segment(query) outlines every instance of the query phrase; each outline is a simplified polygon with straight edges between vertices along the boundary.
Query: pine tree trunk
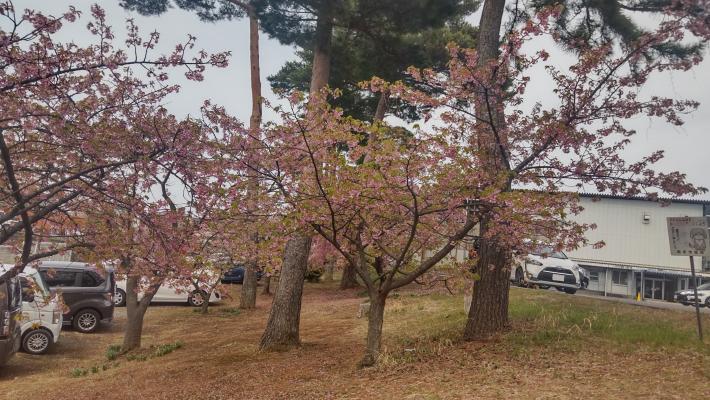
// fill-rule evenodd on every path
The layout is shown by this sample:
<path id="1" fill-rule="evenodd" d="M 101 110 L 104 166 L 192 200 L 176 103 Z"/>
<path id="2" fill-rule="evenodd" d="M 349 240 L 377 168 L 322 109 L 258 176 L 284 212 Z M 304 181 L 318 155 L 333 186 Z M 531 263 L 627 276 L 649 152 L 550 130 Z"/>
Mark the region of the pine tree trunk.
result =
<path id="1" fill-rule="evenodd" d="M 262 293 L 264 295 L 269 295 L 271 294 L 270 289 L 271 279 L 271 275 L 265 275 L 264 278 L 264 283 Z"/>
<path id="2" fill-rule="evenodd" d="M 482 215 L 481 226 L 481 242 L 477 269 L 481 279 L 475 283 L 472 301 L 464 333 L 464 340 L 476 340 L 485 339 L 508 328 L 509 267 L 509 257 L 505 249 L 495 245 L 495 238 L 484 238 L 487 218 Z M 495 173 L 503 173 L 503 164 L 500 160 L 502 151 L 508 151 L 499 147 L 507 148 L 507 138 L 505 134 L 505 123 L 502 99 L 498 97 L 484 98 L 482 93 L 475 101 L 477 114 L 480 118 L 479 129 L 481 133 L 479 143 L 484 151 L 486 168 Z M 479 33 L 477 47 L 480 68 L 486 67 L 487 62 L 497 58 L 500 44 L 500 33 L 502 18 L 505 8 L 505 0 L 485 0 L 479 25 Z M 501 145 L 497 144 L 493 132 L 494 127 L 500 133 Z M 509 184 L 504 190 L 510 190 Z M 492 122 L 489 115 L 493 116 Z"/>
<path id="3" fill-rule="evenodd" d="M 477 269 L 481 279 L 475 283 L 472 301 L 463 335 L 464 340 L 484 340 L 508 328 L 509 324 L 508 320 L 509 278 L 510 274 L 509 265 L 510 261 L 506 252 L 494 246 L 494 244 L 482 238 Z"/>
<path id="4" fill-rule="evenodd" d="M 368 330 L 367 335 L 366 350 L 363 358 L 358 365 L 361 367 L 366 367 L 375 365 L 380 354 L 384 311 L 386 299 L 386 294 L 379 293 L 374 295 L 370 295 L 370 306 L 368 318 Z"/>
<path id="5" fill-rule="evenodd" d="M 135 276 L 128 276 L 126 283 L 126 302 L 127 318 L 122 347 L 123 352 L 130 351 L 141 347 L 141 342 L 144 317 L 151 300 L 154 294 L 154 290 L 148 290 L 140 301 L 138 301 L 138 295 L 137 291 L 139 278 Z"/>
<path id="6" fill-rule="evenodd" d="M 262 99 L 260 73 L 259 35 L 259 28 L 258 17 L 251 4 L 247 11 L 250 22 L 250 68 L 251 91 L 252 103 L 252 110 L 250 120 L 250 131 L 254 134 L 260 127 L 262 120 Z"/>
<path id="7" fill-rule="evenodd" d="M 278 287 L 275 294 L 266 328 L 261 338 L 260 349 L 269 350 L 299 345 L 300 341 L 299 331 L 300 323 L 300 314 L 304 282 L 311 242 L 311 236 L 297 235 L 288 241 L 285 249 Z"/>
<path id="8" fill-rule="evenodd" d="M 389 97 L 390 94 L 388 89 L 386 89 L 381 92 L 380 97 L 378 101 L 377 107 L 373 118 L 373 122 L 381 122 L 384 118 L 388 109 Z"/>
<path id="9" fill-rule="evenodd" d="M 244 268 L 244 276 L 240 296 L 240 304 L 239 308 L 244 309 L 252 309 L 256 308 L 256 300 L 257 284 L 256 267 L 254 262 L 247 262 Z"/>
<path id="10" fill-rule="evenodd" d="M 310 88 L 310 93 L 312 94 L 318 91 L 327 85 L 330 77 L 331 51 L 331 47 L 333 24 L 332 5 L 330 1 L 322 1 L 318 10 L 318 14 L 315 34 L 313 51 L 314 55 Z"/>
<path id="11" fill-rule="evenodd" d="M 348 264 L 347 263 L 344 269 L 340 284 L 340 289 L 349 289 L 358 288 L 359 284 L 357 280 L 357 273 L 354 267 Z"/>

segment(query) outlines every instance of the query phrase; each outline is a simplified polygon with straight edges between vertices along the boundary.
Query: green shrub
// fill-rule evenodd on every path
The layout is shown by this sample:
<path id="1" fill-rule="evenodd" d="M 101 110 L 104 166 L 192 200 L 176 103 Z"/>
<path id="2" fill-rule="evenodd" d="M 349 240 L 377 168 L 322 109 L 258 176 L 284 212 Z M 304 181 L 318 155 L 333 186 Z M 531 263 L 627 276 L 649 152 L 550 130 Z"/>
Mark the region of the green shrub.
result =
<path id="1" fill-rule="evenodd" d="M 177 341 L 173 343 L 164 344 L 157 346 L 152 355 L 156 357 L 160 357 L 170 353 L 182 347 L 183 343 L 181 341 Z"/>
<path id="2" fill-rule="evenodd" d="M 72 377 L 81 377 L 87 375 L 88 371 L 87 369 L 81 368 L 74 368 L 71 372 Z"/>
<path id="3" fill-rule="evenodd" d="M 306 272 L 305 277 L 306 281 L 313 283 L 316 283 L 320 281 L 320 277 L 322 276 L 323 272 L 321 269 L 313 269 L 315 270 L 310 270 Z"/>
<path id="4" fill-rule="evenodd" d="M 106 358 L 110 361 L 112 361 L 116 359 L 121 353 L 121 345 L 117 345 L 115 344 L 109 346 L 106 351 Z"/>
<path id="5" fill-rule="evenodd" d="M 242 312 L 241 311 L 239 308 L 233 307 L 229 307 L 231 308 L 221 308 L 219 309 L 220 313 L 234 316 L 238 315 Z"/>

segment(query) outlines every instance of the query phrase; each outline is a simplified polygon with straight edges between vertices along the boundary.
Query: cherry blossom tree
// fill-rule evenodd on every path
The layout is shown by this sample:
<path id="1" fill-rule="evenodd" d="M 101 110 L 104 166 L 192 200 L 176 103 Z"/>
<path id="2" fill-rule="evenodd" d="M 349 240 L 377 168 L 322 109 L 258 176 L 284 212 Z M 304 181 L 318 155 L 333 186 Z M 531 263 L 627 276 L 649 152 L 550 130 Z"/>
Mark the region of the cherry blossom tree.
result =
<path id="1" fill-rule="evenodd" d="M 645 33 L 631 43 L 619 47 L 612 42 L 578 45 L 577 60 L 567 69 L 556 66 L 545 50 L 526 55 L 524 45 L 536 37 L 545 36 L 561 40 L 548 19 L 558 17 L 561 8 L 548 8 L 507 34 L 498 57 L 481 59 L 480 51 L 451 47 L 452 58 L 447 79 L 431 71 L 410 70 L 415 79 L 435 90 L 435 96 L 396 85 L 389 90 L 413 105 L 427 109 L 441 121 L 436 128 L 454 133 L 455 139 L 465 147 L 469 164 L 461 167 L 467 172 L 465 179 L 477 189 L 471 198 L 478 203 L 472 211 L 481 222 L 481 245 L 478 256 L 476 274 L 478 280 L 464 336 L 468 339 L 482 339 L 508 326 L 507 311 L 511 255 L 513 251 L 527 252 L 537 241 L 525 242 L 526 238 L 545 241 L 557 248 L 572 248 L 585 243 L 584 231 L 594 227 L 571 223 L 568 216 L 580 211 L 576 196 L 565 191 L 581 189 L 631 196 L 644 195 L 653 200 L 661 193 L 673 197 L 702 193 L 706 190 L 690 184 L 681 172 L 660 172 L 656 166 L 663 156 L 662 150 L 629 162 L 624 152 L 632 142 L 635 132 L 625 126 L 624 121 L 637 116 L 660 118 L 674 125 L 682 125 L 682 117 L 696 108 L 695 101 L 641 95 L 641 88 L 655 74 L 674 70 L 685 71 L 698 64 L 702 58 L 671 59 L 651 57 L 653 50 L 667 43 L 687 39 L 707 43 L 709 19 L 705 0 L 678 3 L 666 10 L 666 17 L 655 31 Z M 540 104 L 526 91 L 532 67 L 543 66 L 559 99 L 559 105 Z"/>
<path id="2" fill-rule="evenodd" d="M 194 50 L 195 38 L 191 36 L 167 55 L 153 55 L 160 34 L 153 32 L 143 39 L 133 21 L 127 20 L 128 33 L 124 45 L 118 47 L 112 28 L 107 24 L 104 10 L 96 5 L 92 7 L 87 29 L 95 43 L 84 47 L 71 42 L 63 44 L 54 38 L 65 24 L 79 21 L 82 12 L 71 6 L 62 16 L 50 16 L 34 10 L 18 11 L 10 0 L 0 3 L 0 107 L 3 111 L 0 121 L 0 155 L 2 159 L 0 191 L 1 222 L 0 245 L 13 240 L 21 244 L 21 255 L 17 270 L 43 254 L 31 256 L 34 236 L 52 235 L 45 227 L 57 225 L 41 221 L 74 221 L 91 199 L 110 183 L 110 176 L 126 166 L 155 159 L 167 152 L 160 135 L 156 135 L 153 116 L 166 96 L 179 90 L 177 86 L 168 84 L 168 69 L 182 66 L 188 79 L 200 81 L 207 66 L 226 67 L 228 53 L 212 54 Z"/>

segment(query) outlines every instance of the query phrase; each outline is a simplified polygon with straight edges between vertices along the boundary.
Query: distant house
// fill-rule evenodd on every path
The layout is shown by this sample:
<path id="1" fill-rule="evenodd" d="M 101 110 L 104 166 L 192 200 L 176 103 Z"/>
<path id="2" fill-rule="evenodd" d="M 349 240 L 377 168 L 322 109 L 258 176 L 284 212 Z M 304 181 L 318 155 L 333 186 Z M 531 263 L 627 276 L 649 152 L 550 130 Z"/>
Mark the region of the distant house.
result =
<path id="1" fill-rule="evenodd" d="M 664 204 L 639 198 L 631 198 L 603 195 L 581 194 L 581 203 L 585 210 L 574 218 L 579 222 L 597 223 L 597 229 L 588 232 L 587 236 L 591 243 L 602 240 L 607 244 L 598 250 L 590 246 L 567 252 L 568 256 L 590 272 L 590 280 L 588 289 L 608 295 L 635 297 L 640 293 L 643 298 L 671 300 L 675 291 L 688 288 L 691 280 L 689 257 L 670 256 L 666 217 L 699 216 L 710 216 L 710 201 L 686 199 L 670 201 Z M 710 260 L 695 256 L 695 264 L 699 282 L 710 280 Z"/>

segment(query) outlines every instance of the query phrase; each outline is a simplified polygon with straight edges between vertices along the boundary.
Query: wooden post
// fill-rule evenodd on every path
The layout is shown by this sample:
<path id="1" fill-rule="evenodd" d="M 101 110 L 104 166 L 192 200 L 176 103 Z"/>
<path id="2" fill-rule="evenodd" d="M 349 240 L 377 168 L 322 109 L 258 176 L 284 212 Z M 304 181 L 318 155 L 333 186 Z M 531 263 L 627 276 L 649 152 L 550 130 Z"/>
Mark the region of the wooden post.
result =
<path id="1" fill-rule="evenodd" d="M 699 339 L 702 343 L 703 339 L 703 336 L 701 320 L 698 295 L 697 290 L 697 281 L 695 273 L 694 258 L 693 256 L 690 256 L 691 276 L 692 276 L 694 296 L 697 323 Z"/>

